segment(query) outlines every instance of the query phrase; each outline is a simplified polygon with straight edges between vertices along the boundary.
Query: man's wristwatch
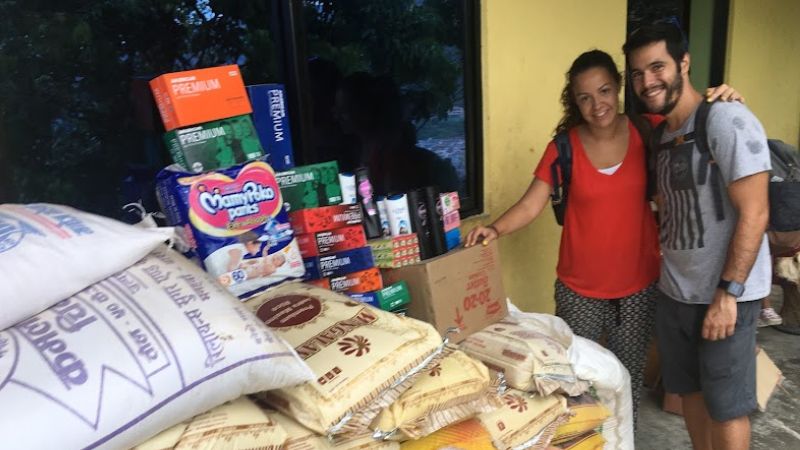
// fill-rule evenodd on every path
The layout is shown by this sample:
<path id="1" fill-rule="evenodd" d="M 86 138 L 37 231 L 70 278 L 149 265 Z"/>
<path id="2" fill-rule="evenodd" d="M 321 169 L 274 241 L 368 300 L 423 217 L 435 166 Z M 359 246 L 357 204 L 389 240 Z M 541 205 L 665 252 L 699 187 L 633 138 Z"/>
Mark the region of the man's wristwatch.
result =
<path id="1" fill-rule="evenodd" d="M 731 281 L 720 278 L 720 280 L 717 287 L 725 291 L 732 296 L 737 298 L 741 297 L 744 293 L 745 289 L 744 285 L 735 281 Z"/>

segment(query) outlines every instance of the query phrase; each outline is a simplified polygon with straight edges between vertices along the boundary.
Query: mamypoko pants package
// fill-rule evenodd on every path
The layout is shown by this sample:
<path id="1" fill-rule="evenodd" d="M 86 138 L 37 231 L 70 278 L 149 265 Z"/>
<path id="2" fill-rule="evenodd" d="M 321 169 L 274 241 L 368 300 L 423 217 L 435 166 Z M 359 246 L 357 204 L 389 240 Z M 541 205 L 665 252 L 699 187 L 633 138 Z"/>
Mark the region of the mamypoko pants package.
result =
<path id="1" fill-rule="evenodd" d="M 296 240 L 283 207 L 283 202 L 273 169 L 261 159 L 198 175 L 189 173 L 176 166 L 167 167 L 157 176 L 157 194 L 169 224 L 181 227 L 187 239 L 202 261 L 206 270 L 231 292 L 241 298 L 246 298 L 268 287 L 289 279 L 302 277 L 304 273 L 303 263 Z"/>

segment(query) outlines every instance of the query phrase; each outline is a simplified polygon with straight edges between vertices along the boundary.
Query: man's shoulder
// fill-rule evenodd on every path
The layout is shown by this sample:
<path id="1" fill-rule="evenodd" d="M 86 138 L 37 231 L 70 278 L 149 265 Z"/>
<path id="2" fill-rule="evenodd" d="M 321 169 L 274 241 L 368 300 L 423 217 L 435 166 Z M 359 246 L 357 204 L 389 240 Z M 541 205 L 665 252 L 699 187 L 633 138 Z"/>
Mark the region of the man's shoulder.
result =
<path id="1" fill-rule="evenodd" d="M 709 132 L 713 130 L 718 131 L 724 131 L 729 128 L 734 128 L 738 130 L 742 130 L 750 123 L 759 123 L 758 127 L 761 128 L 760 123 L 757 118 L 747 106 L 739 102 L 716 102 L 710 110 L 708 115 L 707 124 Z"/>
<path id="2" fill-rule="evenodd" d="M 716 136 L 721 134 L 728 135 L 744 133 L 755 138 L 763 136 L 765 138 L 764 128 L 759 120 L 747 106 L 738 102 L 716 102 L 709 112 L 706 122 L 706 133 L 711 136 Z"/>

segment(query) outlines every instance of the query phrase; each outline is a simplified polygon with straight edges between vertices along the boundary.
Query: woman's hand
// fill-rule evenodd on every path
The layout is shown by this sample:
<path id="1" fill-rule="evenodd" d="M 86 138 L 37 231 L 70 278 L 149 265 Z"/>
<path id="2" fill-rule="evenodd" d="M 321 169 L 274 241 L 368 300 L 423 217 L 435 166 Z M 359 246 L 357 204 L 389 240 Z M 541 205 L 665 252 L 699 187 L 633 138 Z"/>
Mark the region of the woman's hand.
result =
<path id="1" fill-rule="evenodd" d="M 719 99 L 719 100 L 727 102 L 738 101 L 741 103 L 745 103 L 745 98 L 733 88 L 724 83 L 716 87 L 707 87 L 705 96 L 707 102 L 712 102 Z"/>
<path id="2" fill-rule="evenodd" d="M 497 239 L 499 235 L 495 227 L 491 225 L 486 227 L 482 226 L 477 226 L 470 231 L 465 240 L 465 247 L 470 247 L 480 242 L 484 245 L 488 245 L 492 241 Z"/>

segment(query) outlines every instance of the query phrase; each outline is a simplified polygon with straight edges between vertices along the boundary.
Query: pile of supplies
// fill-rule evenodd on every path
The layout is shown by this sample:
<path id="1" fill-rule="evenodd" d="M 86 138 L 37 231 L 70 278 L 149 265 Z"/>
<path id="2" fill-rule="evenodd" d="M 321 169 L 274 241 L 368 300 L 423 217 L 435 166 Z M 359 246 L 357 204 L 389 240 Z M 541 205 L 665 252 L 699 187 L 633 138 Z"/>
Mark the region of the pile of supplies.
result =
<path id="1" fill-rule="evenodd" d="M 607 350 L 575 336 L 559 318 L 516 310 L 505 297 L 497 244 L 460 248 L 459 194 L 428 187 L 382 197 L 374 196 L 366 168 L 343 174 L 335 161 L 294 167 L 282 88 L 278 85 L 245 86 L 236 65 L 163 75 L 150 82 L 167 132 L 164 137 L 175 163 L 159 172 L 155 188 L 169 227 L 135 226 L 54 204 L 0 205 L 0 311 L 0 404 L 16 406 L 0 408 L 0 434 L 21 448 L 193 448 L 302 450 L 313 449 L 566 449 L 633 448 L 628 377 L 624 368 Z M 43 421 L 52 429 L 47 433 L 39 432 Z"/>

